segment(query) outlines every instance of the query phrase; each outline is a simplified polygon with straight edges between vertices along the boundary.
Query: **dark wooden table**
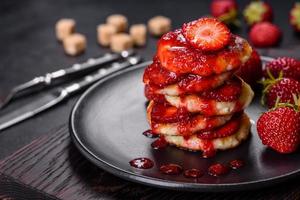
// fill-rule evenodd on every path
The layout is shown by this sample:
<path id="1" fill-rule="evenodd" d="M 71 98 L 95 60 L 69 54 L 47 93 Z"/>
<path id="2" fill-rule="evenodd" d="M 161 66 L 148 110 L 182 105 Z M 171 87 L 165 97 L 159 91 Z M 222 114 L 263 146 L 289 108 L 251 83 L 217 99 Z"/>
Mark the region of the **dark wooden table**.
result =
<path id="1" fill-rule="evenodd" d="M 81 1 L 77 0 L 71 1 L 46 1 L 32 0 L 22 1 L 2 0 L 0 3 L 0 77 L 0 98 L 7 91 L 14 86 L 30 79 L 35 76 L 43 74 L 47 72 L 53 71 L 104 53 L 109 50 L 97 45 L 96 38 L 96 26 L 104 21 L 107 15 L 115 13 L 121 13 L 127 16 L 131 24 L 136 23 L 146 23 L 149 18 L 155 15 L 166 15 L 172 19 L 174 28 L 179 27 L 182 23 L 199 17 L 208 14 L 209 6 L 210 1 L 174 0 L 173 1 L 161 0 L 142 1 L 140 0 L 97 0 Z M 35 139 L 46 134 L 60 126 L 67 123 L 69 114 L 74 103 L 78 96 L 76 96 L 71 99 L 50 110 L 35 117 L 25 122 L 15 126 L 0 133 L 0 159 L 3 159 L 14 152 Z M 88 47 L 86 53 L 78 57 L 70 57 L 65 55 L 61 45 L 56 41 L 54 33 L 54 25 L 57 20 L 64 17 L 70 17 L 75 19 L 77 23 L 77 31 L 86 35 L 88 40 Z M 271 0 L 270 2 L 274 9 L 275 17 L 274 22 L 279 25 L 283 32 L 283 39 L 280 46 L 281 49 L 274 49 L 262 50 L 261 52 L 274 56 L 285 55 L 299 56 L 297 53 L 300 46 L 300 38 L 295 35 L 288 24 L 288 11 L 292 6 L 294 1 Z M 137 50 L 145 59 L 150 59 L 155 51 L 157 39 L 149 37 L 146 47 Z M 235 32 L 247 38 L 247 29 L 243 26 Z M 247 1 L 242 1 L 238 0 L 241 9 L 244 7 Z M 25 98 L 25 102 L 31 100 Z M 12 109 L 18 105 L 12 105 Z"/>

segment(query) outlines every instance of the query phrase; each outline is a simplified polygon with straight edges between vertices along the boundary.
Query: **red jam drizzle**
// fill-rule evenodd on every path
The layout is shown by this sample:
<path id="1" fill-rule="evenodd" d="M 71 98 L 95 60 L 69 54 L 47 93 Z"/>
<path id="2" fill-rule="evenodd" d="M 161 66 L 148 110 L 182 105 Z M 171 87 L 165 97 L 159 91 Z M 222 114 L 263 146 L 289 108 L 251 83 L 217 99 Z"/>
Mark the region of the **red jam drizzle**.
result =
<path id="1" fill-rule="evenodd" d="M 164 137 L 161 136 L 151 144 L 152 148 L 157 150 L 162 149 L 166 147 L 167 147 L 168 144 L 164 138 Z"/>
<path id="2" fill-rule="evenodd" d="M 230 168 L 234 169 L 238 169 L 244 166 L 245 165 L 244 161 L 239 159 L 237 159 L 230 161 L 229 165 L 230 167 Z"/>
<path id="3" fill-rule="evenodd" d="M 188 178 L 198 178 L 204 175 L 204 173 L 197 169 L 189 169 L 184 171 L 184 176 Z"/>
<path id="4" fill-rule="evenodd" d="M 149 138 L 155 138 L 159 137 L 159 135 L 155 133 L 152 132 L 152 130 L 147 130 L 143 132 L 143 135 Z"/>
<path id="5" fill-rule="evenodd" d="M 149 169 L 153 167 L 154 166 L 154 162 L 151 160 L 147 158 L 138 158 L 131 160 L 129 163 L 131 166 L 136 168 L 143 169 Z"/>
<path id="6" fill-rule="evenodd" d="M 164 164 L 166 165 L 162 165 L 160 168 L 160 171 L 165 174 L 170 175 L 179 175 L 183 170 L 181 166 L 176 164 Z"/>
<path id="7" fill-rule="evenodd" d="M 202 157 L 205 158 L 210 158 L 215 156 L 216 154 L 216 149 L 215 151 L 213 143 L 209 140 L 204 140 L 203 143 L 203 148 Z"/>
<path id="8" fill-rule="evenodd" d="M 229 172 L 229 168 L 226 166 L 222 164 L 218 163 L 216 164 L 211 165 L 208 169 L 208 173 L 213 176 L 219 176 L 227 174 Z"/>

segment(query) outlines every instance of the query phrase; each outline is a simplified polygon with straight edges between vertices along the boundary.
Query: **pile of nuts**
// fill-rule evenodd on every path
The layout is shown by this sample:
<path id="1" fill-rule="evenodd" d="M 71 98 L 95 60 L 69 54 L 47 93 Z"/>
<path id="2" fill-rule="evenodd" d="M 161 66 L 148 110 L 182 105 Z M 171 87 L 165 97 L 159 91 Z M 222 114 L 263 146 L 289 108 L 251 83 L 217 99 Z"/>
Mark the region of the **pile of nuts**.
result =
<path id="1" fill-rule="evenodd" d="M 146 45 L 147 28 L 145 24 L 134 24 L 129 27 L 128 33 L 126 32 L 128 29 L 128 19 L 123 15 L 118 14 L 114 14 L 107 17 L 105 24 L 101 24 L 97 26 L 97 40 L 100 45 L 106 47 L 110 47 L 111 51 L 116 52 L 120 52 L 124 50 L 133 48 L 134 46 L 138 47 Z M 81 34 L 75 32 L 75 28 L 76 24 L 75 20 L 71 19 L 60 19 L 56 24 L 56 36 L 58 40 L 62 42 L 66 54 L 73 56 L 79 55 L 85 51 L 87 42 L 85 36 Z M 148 29 L 150 34 L 154 36 L 158 37 L 171 30 L 171 21 L 169 18 L 162 16 L 157 16 L 152 18 L 148 22 Z"/>

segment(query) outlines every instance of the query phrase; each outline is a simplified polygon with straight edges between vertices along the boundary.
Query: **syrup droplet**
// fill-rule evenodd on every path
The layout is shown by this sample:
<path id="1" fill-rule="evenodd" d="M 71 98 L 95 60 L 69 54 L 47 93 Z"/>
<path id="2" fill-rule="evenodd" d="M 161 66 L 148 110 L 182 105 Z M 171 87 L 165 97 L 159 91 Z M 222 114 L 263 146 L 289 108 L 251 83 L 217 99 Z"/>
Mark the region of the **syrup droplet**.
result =
<path id="1" fill-rule="evenodd" d="M 229 172 L 229 168 L 226 166 L 222 164 L 218 163 L 216 164 L 211 165 L 208 169 L 208 173 L 213 176 L 219 176 L 227 174 Z"/>
<path id="2" fill-rule="evenodd" d="M 167 165 L 163 165 L 160 167 L 160 171 L 165 174 L 170 175 L 177 175 L 181 173 L 183 169 L 182 168 L 182 167 L 176 164 L 165 164 Z"/>
<path id="3" fill-rule="evenodd" d="M 243 160 L 237 159 L 235 160 L 230 161 L 229 166 L 233 169 L 238 169 L 244 166 L 244 164 L 245 164 Z"/>
<path id="4" fill-rule="evenodd" d="M 136 168 L 143 169 L 149 169 L 153 167 L 154 166 L 154 162 L 151 160 L 147 158 L 138 158 L 134 159 L 129 162 L 131 166 Z"/>
<path id="5" fill-rule="evenodd" d="M 164 138 L 165 137 L 161 137 L 159 138 L 152 143 L 151 145 L 153 149 L 161 149 L 165 148 L 168 144 Z"/>
<path id="6" fill-rule="evenodd" d="M 201 170 L 195 169 L 189 169 L 184 171 L 184 176 L 188 178 L 198 178 L 202 176 L 203 176 L 203 172 L 199 171 Z"/>
<path id="7" fill-rule="evenodd" d="M 159 135 L 155 133 L 152 132 L 152 130 L 147 130 L 143 132 L 143 135 L 149 138 L 155 138 L 159 137 Z"/>
<path id="8" fill-rule="evenodd" d="M 214 157 L 216 154 L 216 149 L 215 151 L 213 143 L 209 140 L 204 140 L 203 143 L 203 151 L 202 156 L 203 158 L 207 158 Z"/>

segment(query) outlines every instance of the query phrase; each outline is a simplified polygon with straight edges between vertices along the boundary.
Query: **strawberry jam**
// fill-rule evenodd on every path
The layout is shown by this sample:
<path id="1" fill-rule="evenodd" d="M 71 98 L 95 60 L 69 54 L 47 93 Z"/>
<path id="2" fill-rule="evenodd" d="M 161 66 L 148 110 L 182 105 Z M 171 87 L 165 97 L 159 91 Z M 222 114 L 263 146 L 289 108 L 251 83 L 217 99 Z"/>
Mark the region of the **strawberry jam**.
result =
<path id="1" fill-rule="evenodd" d="M 188 178 L 198 178 L 204 175 L 205 174 L 201 171 L 197 169 L 189 169 L 184 171 L 184 176 Z"/>
<path id="2" fill-rule="evenodd" d="M 190 74 L 186 76 L 186 77 L 177 83 L 179 89 L 178 94 L 195 93 L 203 92 L 204 91 L 211 90 L 222 85 L 226 80 L 232 76 L 232 74 L 231 72 L 227 72 L 219 75 L 215 75 L 207 77 L 203 77 L 198 75 Z"/>
<path id="3" fill-rule="evenodd" d="M 155 133 L 151 130 L 147 130 L 143 132 L 143 135 L 149 138 L 155 138 L 159 137 L 159 135 Z"/>
<path id="4" fill-rule="evenodd" d="M 172 32 L 166 34 L 159 40 L 158 44 L 157 55 L 161 63 L 161 65 L 167 69 L 176 73 L 189 73 L 196 74 L 202 76 L 209 76 L 213 74 L 218 74 L 222 73 L 226 71 L 233 70 L 237 68 L 242 64 L 241 59 L 247 52 L 248 46 L 246 48 L 246 41 L 233 35 L 232 34 L 229 42 L 228 47 L 216 52 L 209 53 L 205 53 L 194 48 L 190 46 L 182 34 L 181 28 Z"/>
<path id="5" fill-rule="evenodd" d="M 213 176 L 219 176 L 227 174 L 229 172 L 229 168 L 226 166 L 222 164 L 218 163 L 216 164 L 211 165 L 208 169 L 208 173 Z"/>
<path id="6" fill-rule="evenodd" d="M 151 160 L 147 158 L 138 158 L 131 160 L 129 163 L 131 166 L 136 168 L 143 169 L 149 169 L 153 167 L 154 166 L 154 162 Z"/>
<path id="7" fill-rule="evenodd" d="M 162 67 L 161 66 L 159 61 L 157 58 L 153 58 L 153 63 L 146 68 L 144 73 L 143 80 L 145 84 L 151 84 L 161 87 L 175 83 L 179 81 L 182 76 L 182 75 L 170 71 Z"/>
<path id="8" fill-rule="evenodd" d="M 177 108 L 173 106 L 166 105 L 161 103 L 154 103 L 152 108 L 151 115 L 151 120 L 155 121 L 153 122 L 168 123 L 172 123 L 177 122 L 181 120 L 188 120 L 191 115 L 192 114 L 188 113 L 186 109 L 182 108 Z"/>
<path id="9" fill-rule="evenodd" d="M 164 164 L 166 165 L 162 165 L 160 168 L 160 171 L 165 174 L 170 175 L 179 175 L 182 171 L 183 170 L 181 166 L 176 164 Z"/>
<path id="10" fill-rule="evenodd" d="M 233 169 L 238 169 L 244 166 L 244 164 L 245 164 L 243 160 L 237 159 L 230 161 L 229 166 Z"/>
<path id="11" fill-rule="evenodd" d="M 201 93 L 201 97 L 205 98 L 206 99 L 212 99 L 214 100 L 226 102 L 231 101 L 237 101 L 240 96 L 242 87 L 240 79 L 239 79 L 236 77 L 234 77 L 234 78 L 229 81 L 228 81 L 223 85 L 215 89 L 208 91 L 203 91 L 205 92 Z"/>
<path id="12" fill-rule="evenodd" d="M 210 131 L 200 132 L 197 135 L 198 138 L 203 139 L 212 139 L 226 137 L 234 134 L 238 131 L 240 124 L 241 120 L 239 119 L 234 118 L 228 122 L 224 125 L 216 129 Z"/>
<path id="13" fill-rule="evenodd" d="M 163 149 L 168 146 L 168 144 L 164 138 L 165 137 L 161 136 L 153 142 L 152 143 L 151 145 L 153 149 L 154 149 L 158 150 Z"/>
<path id="14" fill-rule="evenodd" d="M 202 157 L 205 158 L 210 158 L 215 156 L 216 152 L 216 151 L 213 144 L 210 140 L 203 140 L 202 145 L 203 145 L 202 150 L 203 148 Z"/>

